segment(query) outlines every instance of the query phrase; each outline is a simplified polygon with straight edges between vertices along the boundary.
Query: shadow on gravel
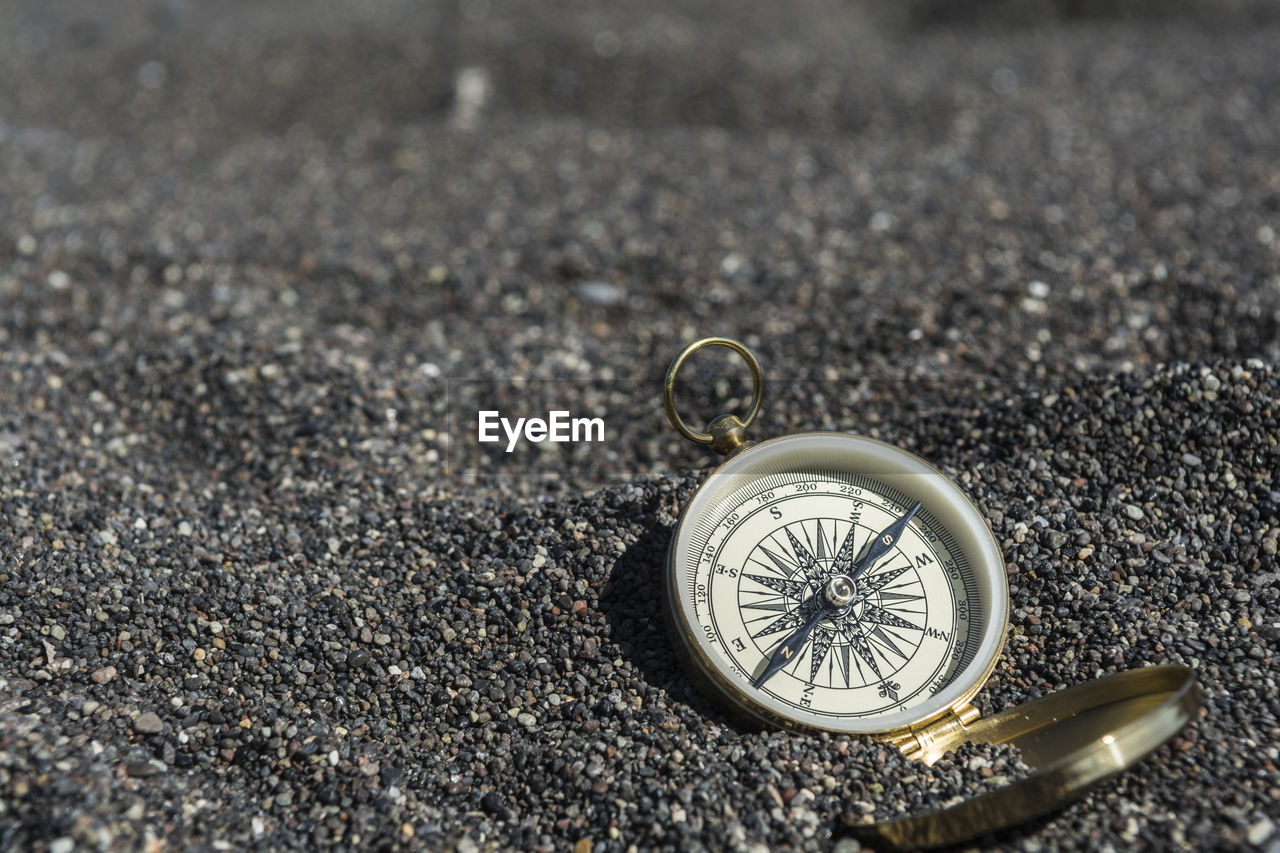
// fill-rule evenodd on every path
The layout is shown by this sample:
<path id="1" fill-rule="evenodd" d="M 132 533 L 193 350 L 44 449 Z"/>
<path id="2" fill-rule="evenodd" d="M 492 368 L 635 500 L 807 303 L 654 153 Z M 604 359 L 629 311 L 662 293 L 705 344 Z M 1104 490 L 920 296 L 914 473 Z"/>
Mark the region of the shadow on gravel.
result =
<path id="1" fill-rule="evenodd" d="M 673 531 L 667 528 L 653 527 L 646 530 L 615 562 L 599 600 L 599 605 L 623 657 L 639 669 L 647 681 L 654 686 L 667 687 L 686 681 L 665 629 L 663 610 L 663 575 L 667 547 Z"/>
<path id="2" fill-rule="evenodd" d="M 651 686 L 665 690 L 672 698 L 688 704 L 695 713 L 743 731 L 755 728 L 749 722 L 726 714 L 709 702 L 698 688 L 678 654 L 667 630 L 664 597 L 664 576 L 667 550 L 672 533 L 672 528 L 649 528 L 617 560 L 599 600 L 599 606 L 624 659 L 630 661 Z"/>

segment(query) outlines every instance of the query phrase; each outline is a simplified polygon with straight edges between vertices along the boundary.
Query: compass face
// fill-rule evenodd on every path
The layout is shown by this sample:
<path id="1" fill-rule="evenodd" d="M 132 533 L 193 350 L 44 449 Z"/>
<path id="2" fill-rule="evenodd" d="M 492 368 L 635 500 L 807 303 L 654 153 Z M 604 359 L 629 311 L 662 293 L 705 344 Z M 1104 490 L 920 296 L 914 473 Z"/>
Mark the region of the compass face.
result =
<path id="1" fill-rule="evenodd" d="M 944 476 L 913 455 L 870 439 L 826 433 L 792 436 L 760 444 L 727 461 L 699 491 L 681 519 L 669 558 L 668 587 L 677 635 L 717 696 L 758 717 L 796 727 L 847 732 L 889 731 L 926 720 L 976 693 L 998 655 L 1007 619 L 1007 590 L 1001 558 L 982 517 Z M 758 681 L 774 658 L 780 667 Z M 887 532 L 909 515 L 893 536 Z"/>

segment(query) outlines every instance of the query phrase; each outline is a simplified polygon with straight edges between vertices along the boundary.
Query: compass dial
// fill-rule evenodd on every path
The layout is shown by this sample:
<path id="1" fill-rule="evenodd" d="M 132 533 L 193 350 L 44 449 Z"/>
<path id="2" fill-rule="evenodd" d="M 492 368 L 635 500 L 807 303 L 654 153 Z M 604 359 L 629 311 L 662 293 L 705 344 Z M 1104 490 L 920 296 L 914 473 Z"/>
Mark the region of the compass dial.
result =
<path id="1" fill-rule="evenodd" d="M 718 470 L 689 505 L 672 546 L 668 583 L 677 632 L 716 694 L 755 716 L 804 728 L 866 732 L 892 730 L 930 718 L 970 696 L 985 679 L 1002 643 L 1008 603 L 1002 563 L 983 519 L 944 476 L 913 455 L 869 439 L 833 434 L 809 434 L 768 441 L 736 456 Z"/>

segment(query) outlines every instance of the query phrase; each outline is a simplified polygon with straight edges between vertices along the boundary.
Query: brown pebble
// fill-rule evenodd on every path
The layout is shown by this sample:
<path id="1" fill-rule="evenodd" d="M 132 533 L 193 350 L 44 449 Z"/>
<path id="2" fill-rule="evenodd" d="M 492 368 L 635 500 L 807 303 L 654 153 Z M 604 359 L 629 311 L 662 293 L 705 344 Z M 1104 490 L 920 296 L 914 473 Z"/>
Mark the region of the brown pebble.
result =
<path id="1" fill-rule="evenodd" d="M 113 666 L 109 665 L 101 668 L 93 672 L 90 677 L 96 684 L 104 684 L 113 680 L 117 674 L 117 669 Z"/>
<path id="2" fill-rule="evenodd" d="M 147 777 L 157 774 L 158 770 L 153 764 L 148 761 L 131 761 L 125 764 L 125 770 L 128 776 L 137 778 Z"/>
<path id="3" fill-rule="evenodd" d="M 133 721 L 132 727 L 135 732 L 145 734 L 153 734 L 160 733 L 163 729 L 164 725 L 162 720 L 154 712 L 147 712 L 142 714 Z"/>

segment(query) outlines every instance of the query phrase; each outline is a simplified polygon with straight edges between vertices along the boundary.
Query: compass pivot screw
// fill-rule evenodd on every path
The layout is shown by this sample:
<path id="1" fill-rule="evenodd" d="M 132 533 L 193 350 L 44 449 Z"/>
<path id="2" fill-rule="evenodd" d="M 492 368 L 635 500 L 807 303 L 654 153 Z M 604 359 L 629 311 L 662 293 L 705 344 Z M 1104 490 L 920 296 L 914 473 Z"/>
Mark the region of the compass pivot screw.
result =
<path id="1" fill-rule="evenodd" d="M 824 588 L 824 597 L 831 607 L 844 607 L 851 603 L 855 594 L 854 582 L 845 575 L 839 575 L 828 580 Z"/>

